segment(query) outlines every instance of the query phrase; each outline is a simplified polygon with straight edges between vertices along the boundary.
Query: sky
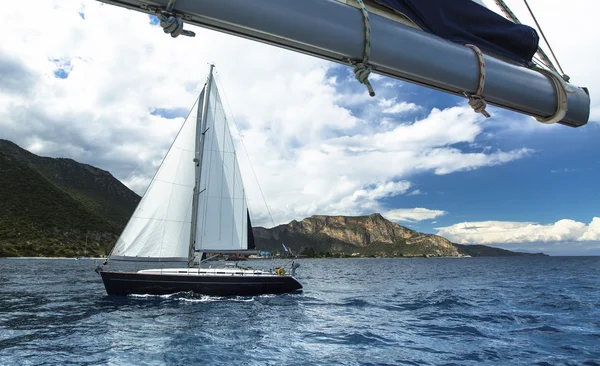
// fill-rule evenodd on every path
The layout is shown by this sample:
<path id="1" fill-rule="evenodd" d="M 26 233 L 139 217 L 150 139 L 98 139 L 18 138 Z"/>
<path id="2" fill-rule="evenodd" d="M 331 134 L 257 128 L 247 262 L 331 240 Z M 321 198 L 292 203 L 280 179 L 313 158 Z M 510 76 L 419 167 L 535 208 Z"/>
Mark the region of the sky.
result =
<path id="1" fill-rule="evenodd" d="M 216 76 L 231 121 L 254 224 L 268 227 L 314 215 L 362 215 L 378 212 L 390 220 L 422 232 L 438 234 L 458 243 L 490 245 L 507 249 L 561 255 L 600 255 L 600 96 L 600 74 L 596 73 L 600 50 L 600 33 L 595 16 L 600 7 L 594 0 L 553 1 L 529 0 L 561 63 L 575 85 L 589 87 L 592 103 L 590 122 L 581 128 L 541 124 L 527 116 L 488 106 L 491 119 L 472 112 L 465 99 L 374 74 L 370 78 L 377 94 L 373 99 L 353 77 L 350 67 L 188 25 L 198 36 L 171 38 L 147 15 L 90 0 L 23 0 L 5 3 L 0 18 L 0 135 L 41 156 L 66 157 L 104 169 L 141 195 L 205 83 L 210 63 L 216 63 Z M 524 24 L 534 24 L 520 0 L 506 1 Z M 493 1 L 483 0 L 494 11 Z"/>

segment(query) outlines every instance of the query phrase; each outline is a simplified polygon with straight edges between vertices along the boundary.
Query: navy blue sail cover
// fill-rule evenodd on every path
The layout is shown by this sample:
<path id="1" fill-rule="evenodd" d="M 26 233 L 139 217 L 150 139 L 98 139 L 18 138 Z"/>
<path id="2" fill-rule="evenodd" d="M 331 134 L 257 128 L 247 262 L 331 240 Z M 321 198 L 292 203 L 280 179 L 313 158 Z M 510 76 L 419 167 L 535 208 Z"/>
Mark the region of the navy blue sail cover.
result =
<path id="1" fill-rule="evenodd" d="M 524 65 L 529 65 L 538 47 L 539 37 L 535 29 L 525 25 L 514 23 L 500 15 L 470 0 L 374 0 L 379 4 L 389 7 L 402 13 L 408 17 L 423 30 L 453 42 L 464 44 L 474 44 L 482 50 Z"/>

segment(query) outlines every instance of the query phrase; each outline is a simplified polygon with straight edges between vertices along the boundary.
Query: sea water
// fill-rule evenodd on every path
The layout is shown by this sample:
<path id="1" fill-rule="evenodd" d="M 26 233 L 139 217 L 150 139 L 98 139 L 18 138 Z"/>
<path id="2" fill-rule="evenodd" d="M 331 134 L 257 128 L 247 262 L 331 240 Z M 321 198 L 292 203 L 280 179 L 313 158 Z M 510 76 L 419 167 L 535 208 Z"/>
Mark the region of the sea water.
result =
<path id="1" fill-rule="evenodd" d="M 90 260 L 0 259 L 0 365 L 416 365 L 600 365 L 600 257 L 511 257 L 504 258 L 322 259 L 302 259 L 296 277 L 304 286 L 303 292 L 295 294 L 225 298 L 188 295 L 107 297 L 99 275 L 93 271 L 99 261 Z M 271 266 L 271 262 L 258 260 L 242 263 L 258 267 Z"/>

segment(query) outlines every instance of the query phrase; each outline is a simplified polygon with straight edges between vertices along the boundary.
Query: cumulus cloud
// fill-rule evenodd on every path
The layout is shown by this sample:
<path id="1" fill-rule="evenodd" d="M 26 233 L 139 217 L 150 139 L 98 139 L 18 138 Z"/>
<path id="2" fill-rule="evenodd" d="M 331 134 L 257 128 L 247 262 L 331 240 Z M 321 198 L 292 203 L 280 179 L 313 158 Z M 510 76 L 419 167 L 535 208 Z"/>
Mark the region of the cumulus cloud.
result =
<path id="1" fill-rule="evenodd" d="M 386 114 L 398 114 L 417 111 L 421 109 L 421 107 L 413 103 L 401 102 L 397 102 L 395 97 L 390 99 L 382 98 L 379 102 L 379 106 L 383 108 L 382 112 Z"/>
<path id="2" fill-rule="evenodd" d="M 578 240 L 585 241 L 585 240 L 592 241 L 600 241 L 600 218 L 596 217 L 594 217 L 592 221 L 588 226 L 587 229 L 581 236 Z"/>
<path id="3" fill-rule="evenodd" d="M 552 224 L 543 224 L 528 222 L 489 221 L 477 222 L 467 222 L 445 227 L 436 228 L 437 234 L 457 243 L 472 244 L 528 243 L 569 242 L 600 241 L 600 218 L 596 217 L 588 224 L 568 219 L 560 220 Z"/>
<path id="4" fill-rule="evenodd" d="M 407 184 L 389 183 L 416 173 L 429 172 L 444 174 L 499 164 L 527 156 L 529 150 L 523 149 L 507 152 L 500 151 L 488 154 L 464 152 L 446 145 L 473 139 L 481 132 L 477 117 L 468 108 L 456 107 L 442 111 L 434 110 L 424 119 L 411 123 L 398 123 L 394 129 L 371 134 L 362 132 L 340 137 L 325 138 L 309 142 L 298 148 L 287 150 L 280 148 L 278 140 L 265 140 L 250 147 L 250 155 L 262 156 L 267 163 L 256 167 L 258 173 L 267 190 L 270 203 L 279 217 L 285 216 L 293 212 L 293 217 L 301 217 L 317 212 L 325 214 L 358 214 L 381 209 L 378 192 L 389 192 L 382 188 L 366 194 L 365 187 L 387 185 L 396 188 L 385 197 L 405 192 Z M 257 140 L 261 133 L 252 126 L 243 134 L 253 134 Z"/>
<path id="5" fill-rule="evenodd" d="M 304 55 L 192 26 L 198 37 L 172 39 L 151 23 L 147 15 L 91 1 L 24 0 L 7 3 L 0 17 L 0 33 L 5 35 L 0 46 L 0 78 L 21 88 L 20 92 L 0 86 L 0 137 L 9 139 L 40 155 L 70 158 L 108 170 L 138 193 L 142 193 L 194 102 L 205 80 L 209 61 L 217 64 L 217 80 L 224 97 L 226 109 L 240 131 L 232 127 L 251 208 L 257 224 L 271 224 L 251 167 L 251 162 L 276 224 L 315 214 L 362 214 L 385 210 L 384 200 L 409 192 L 412 175 L 423 173 L 446 174 L 502 164 L 529 156 L 533 152 L 526 148 L 504 151 L 467 152 L 456 145 L 473 143 L 482 135 L 486 121 L 463 104 L 452 108 L 425 110 L 421 106 L 397 99 L 395 89 L 402 86 L 383 77 L 372 77 L 381 100 L 375 102 L 354 79 L 332 76 L 343 74 L 344 67 Z M 415 214 L 402 216 L 413 221 L 422 216 Z M 421 110 L 419 119 L 409 115 Z"/>
<path id="6" fill-rule="evenodd" d="M 384 198 L 388 196 L 394 196 L 405 192 L 410 187 L 410 183 L 405 181 L 399 182 L 388 182 L 384 184 L 375 187 L 371 189 L 361 189 L 354 192 L 353 197 L 364 197 L 368 199 L 379 199 Z"/>
<path id="7" fill-rule="evenodd" d="M 446 214 L 446 212 L 441 210 L 433 210 L 425 208 L 414 208 L 410 209 L 394 209 L 386 212 L 384 216 L 393 221 L 404 222 L 411 222 L 427 220 L 433 219 Z"/>

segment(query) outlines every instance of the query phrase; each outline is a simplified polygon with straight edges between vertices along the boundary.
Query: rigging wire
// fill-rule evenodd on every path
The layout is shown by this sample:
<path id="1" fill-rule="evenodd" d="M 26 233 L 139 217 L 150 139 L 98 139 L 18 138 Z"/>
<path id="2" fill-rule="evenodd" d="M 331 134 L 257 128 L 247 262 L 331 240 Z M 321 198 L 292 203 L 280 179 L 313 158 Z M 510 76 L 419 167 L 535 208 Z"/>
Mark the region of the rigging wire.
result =
<path id="1" fill-rule="evenodd" d="M 517 24 L 522 24 L 514 13 L 503 0 L 493 0 L 496 4 L 505 15 L 506 18 Z M 545 68 L 546 68 L 555 72 L 558 73 L 552 62 L 541 47 L 538 46 L 538 48 L 536 52 L 540 57 L 544 64 Z"/>
<path id="2" fill-rule="evenodd" d="M 560 64 L 558 59 L 555 54 L 541 27 L 538 22 L 532 10 L 527 1 L 528 0 L 524 0 L 524 2 L 529 11 L 529 12 L 533 19 L 542 36 L 552 55 L 556 63 L 561 74 L 566 81 L 568 81 L 568 77 L 564 72 Z"/>
<path id="3" fill-rule="evenodd" d="M 259 182 L 254 168 L 251 162 L 250 157 L 246 148 L 244 141 L 243 135 L 236 121 L 232 110 L 229 103 L 225 90 L 222 86 L 219 74 L 217 70 L 215 73 L 217 77 L 215 78 L 220 87 L 219 86 L 220 91 L 223 95 L 231 116 L 232 120 L 240 138 L 241 143 L 245 153 L 248 159 L 248 161 L 261 195 L 265 204 L 268 214 L 273 226 L 275 226 L 271 211 L 268 205 L 262 189 Z"/>
<path id="4" fill-rule="evenodd" d="M 544 65 L 541 67 L 536 63 L 537 59 L 533 57 L 533 64 L 530 68 L 539 72 L 548 77 L 553 84 L 556 92 L 557 98 L 556 100 L 557 108 L 553 116 L 545 117 L 534 116 L 533 118 L 539 122 L 549 124 L 559 122 L 565 115 L 568 108 L 568 98 L 567 94 L 569 89 L 568 83 L 570 78 L 563 71 L 558 61 L 533 12 L 526 0 L 524 1 L 538 28 L 556 61 L 561 73 L 560 74 L 552 62 L 541 47 L 538 46 L 537 53 L 540 57 Z M 504 12 L 507 18 L 518 24 L 522 24 L 506 4 L 503 0 L 495 0 L 496 5 Z"/>
<path id="5" fill-rule="evenodd" d="M 276 226 L 270 209 L 267 202 L 260 184 L 257 177 L 256 172 L 251 162 L 250 157 L 246 148 L 244 141 L 243 135 L 238 125 L 233 112 L 230 105 L 224 88 L 221 83 L 220 76 L 217 69 L 215 72 L 215 81 L 220 87 L 221 92 L 224 97 L 225 103 L 230 112 L 231 118 L 237 131 L 239 135 L 242 146 L 246 155 L 262 198 L 266 208 L 273 227 Z M 290 267 L 291 267 L 291 273 L 292 277 L 295 273 L 295 271 L 300 265 L 292 260 Z M 273 268 L 278 274 L 280 269 L 283 270 L 283 267 Z M 272 259 L 276 259 L 273 256 Z M 285 269 L 283 273 L 285 274 Z"/>
<path id="6" fill-rule="evenodd" d="M 532 60 L 535 65 L 541 68 L 544 68 L 545 66 L 545 65 L 542 60 L 534 56 Z"/>

